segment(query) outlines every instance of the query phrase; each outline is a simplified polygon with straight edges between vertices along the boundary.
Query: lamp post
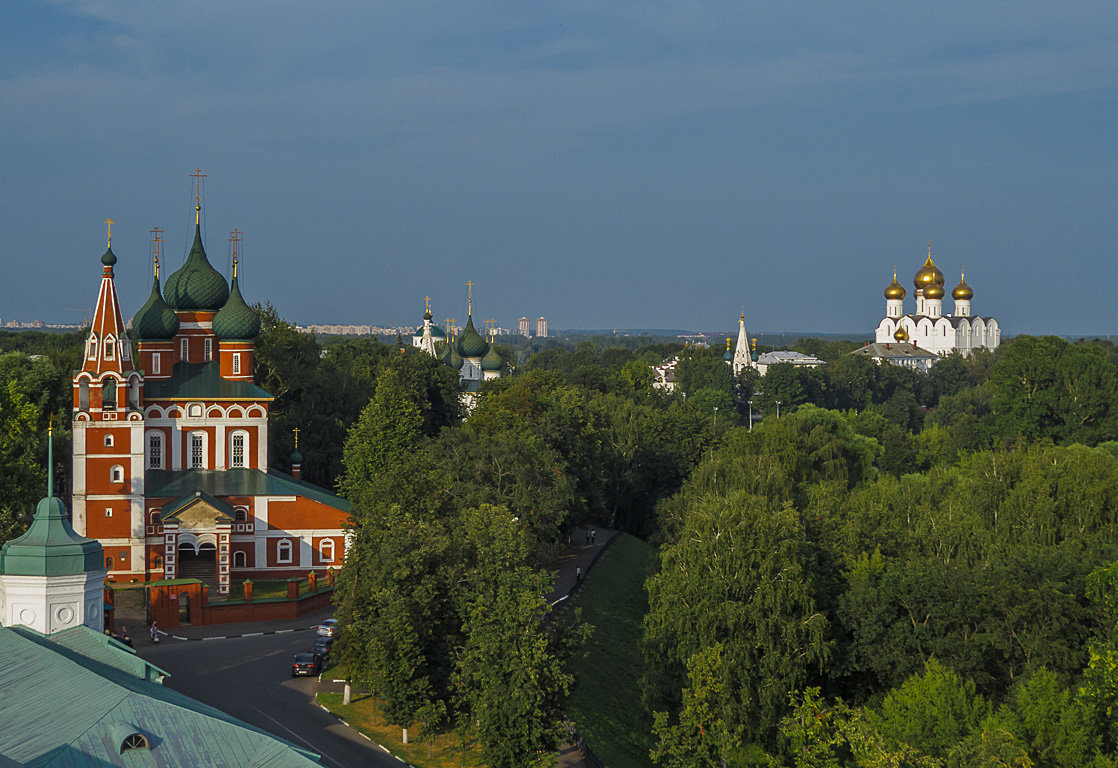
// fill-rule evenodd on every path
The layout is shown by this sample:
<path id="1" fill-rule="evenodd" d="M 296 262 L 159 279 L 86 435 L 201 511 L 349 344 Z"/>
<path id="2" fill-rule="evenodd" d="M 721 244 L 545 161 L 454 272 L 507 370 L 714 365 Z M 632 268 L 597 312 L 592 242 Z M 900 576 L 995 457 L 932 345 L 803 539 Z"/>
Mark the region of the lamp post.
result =
<path id="1" fill-rule="evenodd" d="M 717 418 L 718 410 L 719 410 L 718 406 L 714 406 L 713 409 L 714 426 L 716 429 L 717 425 Z"/>
<path id="2" fill-rule="evenodd" d="M 747 401 L 748 405 L 749 429 L 751 431 L 753 423 L 753 403 L 752 399 Z"/>
<path id="3" fill-rule="evenodd" d="M 779 419 L 780 413 L 780 409 L 781 401 L 776 401 L 776 418 Z"/>

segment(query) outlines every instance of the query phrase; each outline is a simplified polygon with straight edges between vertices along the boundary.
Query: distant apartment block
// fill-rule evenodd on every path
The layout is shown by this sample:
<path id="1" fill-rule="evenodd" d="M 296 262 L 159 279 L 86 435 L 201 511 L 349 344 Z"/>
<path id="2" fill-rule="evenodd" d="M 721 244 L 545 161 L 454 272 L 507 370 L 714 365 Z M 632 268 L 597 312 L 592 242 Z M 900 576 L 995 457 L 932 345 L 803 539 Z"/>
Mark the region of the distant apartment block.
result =
<path id="1" fill-rule="evenodd" d="M 540 338 L 546 338 L 548 335 L 548 323 L 545 317 L 541 316 L 536 320 L 536 336 Z"/>
<path id="2" fill-rule="evenodd" d="M 530 322 L 526 316 L 522 316 L 518 322 L 518 334 L 525 337 L 530 337 Z"/>

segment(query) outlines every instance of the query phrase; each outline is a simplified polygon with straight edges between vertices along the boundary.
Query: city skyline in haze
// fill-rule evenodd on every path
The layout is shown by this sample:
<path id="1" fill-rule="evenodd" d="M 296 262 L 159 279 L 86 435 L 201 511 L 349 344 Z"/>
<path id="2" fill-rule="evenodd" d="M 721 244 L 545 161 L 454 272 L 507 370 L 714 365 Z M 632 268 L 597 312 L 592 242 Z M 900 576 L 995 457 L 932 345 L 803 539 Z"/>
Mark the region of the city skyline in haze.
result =
<path id="1" fill-rule="evenodd" d="M 257 3 L 212 0 L 175 3 L 14 0 L 0 26 L 0 156 L 6 182 L 0 194 L 0 254 L 8 274 L 0 295 L 0 317 L 78 323 L 95 298 L 107 218 L 111 217 L 122 308 L 130 316 L 146 298 L 151 277 L 149 229 L 164 230 L 163 276 L 180 267 L 193 234 L 193 169 L 206 172 L 202 225 L 211 263 L 229 275 L 228 231 L 243 230 L 240 277 L 246 300 L 271 302 L 283 317 L 298 324 L 419 322 L 428 295 L 436 321 L 465 318 L 465 281 L 474 281 L 475 320 L 547 317 L 552 328 L 732 328 L 743 305 L 750 329 L 873 334 L 894 269 L 909 293 L 929 242 L 950 289 L 965 268 L 976 314 L 996 316 L 1004 333 L 1108 334 L 1118 332 L 1109 279 L 1118 205 L 1118 18 L 1107 4 L 952 2 L 916 9 L 881 2 L 776 4 L 583 2 L 548 8 L 518 3 L 274 2 L 263 15 Z"/>

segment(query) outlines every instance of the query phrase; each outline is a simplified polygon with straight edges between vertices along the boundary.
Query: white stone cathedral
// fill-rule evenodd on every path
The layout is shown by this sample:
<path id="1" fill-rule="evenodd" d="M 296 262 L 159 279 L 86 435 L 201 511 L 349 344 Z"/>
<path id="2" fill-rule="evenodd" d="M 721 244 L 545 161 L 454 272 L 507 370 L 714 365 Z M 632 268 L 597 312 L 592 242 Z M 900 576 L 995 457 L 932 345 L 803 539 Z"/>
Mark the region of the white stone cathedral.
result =
<path id="1" fill-rule="evenodd" d="M 877 327 L 875 340 L 878 344 L 913 342 L 919 347 L 939 355 L 945 355 L 955 351 L 968 355 L 977 349 L 995 349 L 1000 343 L 1000 328 L 995 318 L 972 315 L 971 306 L 974 291 L 965 283 L 965 274 L 951 293 L 953 301 L 953 314 L 943 313 L 944 275 L 932 261 L 930 242 L 928 257 L 914 277 L 915 312 L 907 315 L 904 310 L 905 288 L 898 283 L 895 271 L 892 282 L 885 290 L 886 314 Z"/>

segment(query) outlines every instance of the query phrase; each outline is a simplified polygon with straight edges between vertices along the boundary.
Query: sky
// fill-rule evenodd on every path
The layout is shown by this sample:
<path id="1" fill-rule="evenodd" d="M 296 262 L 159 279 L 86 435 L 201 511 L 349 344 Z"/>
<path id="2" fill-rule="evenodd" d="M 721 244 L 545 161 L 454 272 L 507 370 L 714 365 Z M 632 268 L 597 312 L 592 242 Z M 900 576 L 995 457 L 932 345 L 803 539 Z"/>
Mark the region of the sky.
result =
<path id="1" fill-rule="evenodd" d="M 0 319 L 79 322 L 96 299 L 107 218 L 112 218 L 118 289 L 126 316 L 146 301 L 151 279 L 149 229 L 165 231 L 164 276 L 181 264 L 193 235 L 193 168 L 205 172 L 202 227 L 211 263 L 228 273 L 230 230 L 243 230 L 241 285 L 247 301 L 269 301 L 292 323 L 418 323 L 429 295 L 436 320 L 466 318 L 465 282 L 474 282 L 474 316 L 512 327 L 519 316 L 546 316 L 552 328 L 670 328 L 729 331 L 743 308 L 750 331 L 871 332 L 884 313 L 883 291 L 895 269 L 909 292 L 930 240 L 950 291 L 965 268 L 976 314 L 997 317 L 1003 333 L 1118 334 L 1113 261 L 1118 230 L 1118 21 L 1112 2 L 802 0 L 798 2 L 571 0 L 562 3 L 405 0 L 4 0 L 0 19 Z"/>

